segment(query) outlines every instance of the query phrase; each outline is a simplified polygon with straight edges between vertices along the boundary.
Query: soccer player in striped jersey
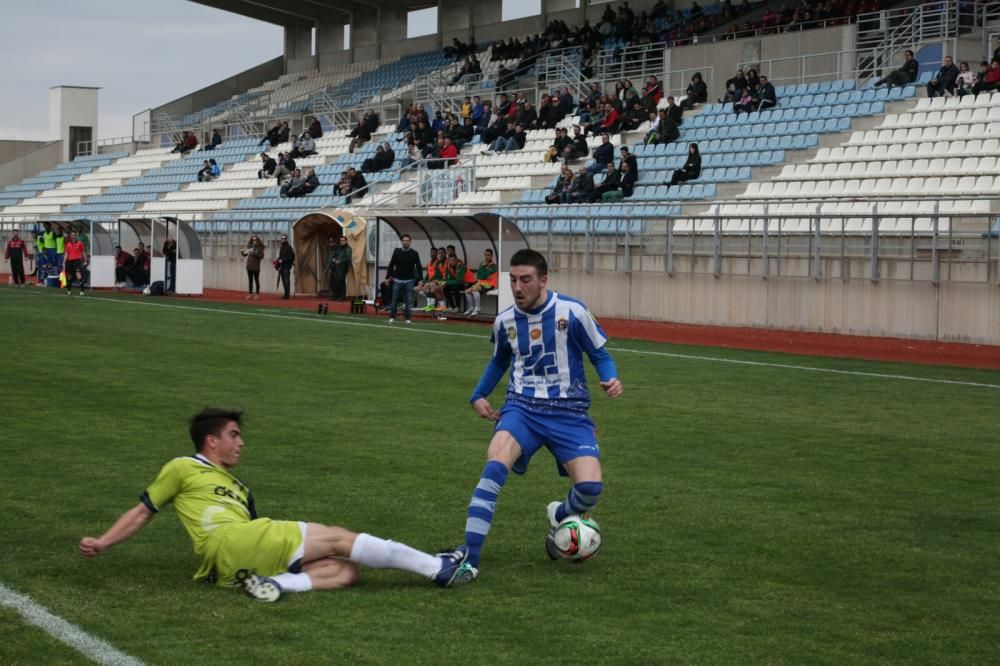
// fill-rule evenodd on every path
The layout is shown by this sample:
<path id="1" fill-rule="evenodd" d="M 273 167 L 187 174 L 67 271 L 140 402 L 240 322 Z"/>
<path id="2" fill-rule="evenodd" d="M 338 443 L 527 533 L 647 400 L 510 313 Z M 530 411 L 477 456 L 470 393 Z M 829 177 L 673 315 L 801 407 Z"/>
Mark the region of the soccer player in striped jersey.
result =
<path id="1" fill-rule="evenodd" d="M 399 543 L 364 534 L 357 534 L 340 527 L 295 521 L 277 521 L 257 516 L 252 492 L 232 474 L 244 446 L 241 430 L 241 412 L 207 408 L 191 419 L 190 434 L 197 454 L 173 459 L 167 463 L 133 508 L 125 512 L 101 537 L 83 537 L 78 548 L 84 557 L 94 557 L 137 533 L 167 504 L 173 503 L 202 563 L 193 578 L 223 586 L 243 586 L 247 593 L 259 601 L 274 602 L 285 592 L 302 592 L 314 589 L 336 589 L 352 585 L 358 578 L 357 563 L 374 568 L 394 568 L 422 575 L 442 586 L 449 586 L 465 557 L 464 550 L 436 557 Z"/>
<path id="2" fill-rule="evenodd" d="M 584 372 L 584 355 L 597 368 L 601 387 L 610 399 L 622 395 L 622 387 L 614 361 L 605 349 L 606 335 L 582 302 L 547 289 L 547 262 L 539 252 L 527 249 L 516 252 L 510 260 L 510 279 L 515 305 L 501 312 L 494 322 L 492 334 L 494 353 L 469 401 L 480 417 L 496 422 L 485 465 L 468 507 L 465 538 L 467 556 L 452 584 L 466 584 L 478 578 L 480 554 L 494 515 L 497 499 L 510 471 L 523 475 L 532 456 L 544 445 L 557 460 L 560 475 L 571 477 L 572 485 L 564 501 L 554 501 L 548 505 L 549 534 L 546 540 L 546 553 L 554 560 L 560 556 L 552 540 L 553 529 L 568 515 L 585 513 L 595 508 L 603 487 L 595 425 L 588 415 L 590 396 Z M 487 398 L 510 367 L 510 378 L 503 407 L 495 412 Z"/>

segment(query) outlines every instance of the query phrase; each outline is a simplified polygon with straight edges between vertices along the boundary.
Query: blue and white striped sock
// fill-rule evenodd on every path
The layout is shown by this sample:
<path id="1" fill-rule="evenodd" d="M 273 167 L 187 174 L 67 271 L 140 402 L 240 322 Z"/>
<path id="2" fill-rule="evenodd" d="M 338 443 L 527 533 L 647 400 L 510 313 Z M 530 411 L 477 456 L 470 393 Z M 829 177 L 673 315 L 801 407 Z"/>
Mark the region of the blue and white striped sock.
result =
<path id="1" fill-rule="evenodd" d="M 569 515 L 589 513 L 597 504 L 603 487 L 601 482 L 595 481 L 578 483 L 571 487 L 566 499 L 556 511 L 556 519 L 559 523 Z"/>
<path id="2" fill-rule="evenodd" d="M 485 465 L 480 479 L 473 493 L 468 508 L 465 532 L 466 544 L 468 548 L 468 563 L 478 568 L 482 546 L 489 531 L 494 514 L 498 495 L 508 477 L 508 469 L 504 464 L 496 461 L 490 461 Z"/>

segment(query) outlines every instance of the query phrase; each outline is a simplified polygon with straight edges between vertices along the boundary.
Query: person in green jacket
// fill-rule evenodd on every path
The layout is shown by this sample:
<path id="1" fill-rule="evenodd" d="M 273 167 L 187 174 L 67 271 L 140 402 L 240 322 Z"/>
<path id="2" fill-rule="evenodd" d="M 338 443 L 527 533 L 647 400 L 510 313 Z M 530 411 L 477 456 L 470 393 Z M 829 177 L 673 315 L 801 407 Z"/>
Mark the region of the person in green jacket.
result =
<path id="1" fill-rule="evenodd" d="M 330 273 L 330 282 L 331 298 L 336 301 L 346 298 L 346 277 L 352 263 L 352 251 L 345 236 L 341 235 L 337 244 L 331 245 L 328 255 L 328 269 Z"/>
<path id="2" fill-rule="evenodd" d="M 50 266 L 57 266 L 56 236 L 52 229 L 51 223 L 45 221 L 44 226 L 44 230 L 41 236 L 45 255 Z M 59 265 L 61 266 L 61 261 Z"/>
<path id="3" fill-rule="evenodd" d="M 464 291 L 467 308 L 463 314 L 467 316 L 476 316 L 480 314 L 482 292 L 497 288 L 497 272 L 498 268 L 494 258 L 493 249 L 485 249 L 484 254 L 484 259 L 476 270 L 476 281 Z"/>
<path id="4" fill-rule="evenodd" d="M 465 277 L 466 269 L 465 265 L 457 256 L 454 246 L 448 246 L 447 250 L 448 254 L 448 258 L 445 267 L 445 288 L 446 298 L 449 306 L 448 311 L 452 313 L 458 313 L 462 311 L 463 293 L 465 285 Z"/>
<path id="5" fill-rule="evenodd" d="M 56 257 L 56 265 L 60 273 L 64 265 L 66 239 L 62 229 L 61 228 L 56 230 L 54 234 Z"/>

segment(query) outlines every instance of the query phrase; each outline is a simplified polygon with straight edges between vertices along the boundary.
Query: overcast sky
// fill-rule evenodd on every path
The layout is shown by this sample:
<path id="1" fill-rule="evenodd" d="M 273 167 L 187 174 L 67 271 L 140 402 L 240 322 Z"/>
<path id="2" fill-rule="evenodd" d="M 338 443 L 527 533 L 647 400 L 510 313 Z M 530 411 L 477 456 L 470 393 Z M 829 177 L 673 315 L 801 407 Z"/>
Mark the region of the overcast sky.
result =
<path id="1" fill-rule="evenodd" d="M 283 28 L 182 0 L 0 0 L 0 61 L 3 65 L 3 110 L 0 116 L 0 139 L 50 139 L 48 121 L 48 89 L 57 85 L 100 86 L 98 139 L 132 135 L 132 115 L 178 98 L 283 54 Z M 505 17 L 537 13 L 540 0 L 505 0 Z M 418 35 L 434 31 L 421 21 L 409 27 Z"/>

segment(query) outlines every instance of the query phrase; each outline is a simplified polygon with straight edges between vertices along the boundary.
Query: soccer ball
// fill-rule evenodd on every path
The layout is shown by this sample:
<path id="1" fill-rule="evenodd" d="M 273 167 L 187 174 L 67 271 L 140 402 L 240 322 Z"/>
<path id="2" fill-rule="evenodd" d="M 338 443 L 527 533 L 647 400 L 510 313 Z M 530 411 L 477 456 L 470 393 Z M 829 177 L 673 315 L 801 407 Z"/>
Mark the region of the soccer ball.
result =
<path id="1" fill-rule="evenodd" d="M 581 562 L 593 557 L 600 550 L 602 543 L 602 537 L 601 530 L 597 522 L 591 517 L 587 515 L 569 515 L 557 527 L 553 535 L 553 540 L 557 549 L 563 558 Z"/>
<path id="2" fill-rule="evenodd" d="M 147 296 L 151 294 L 151 291 L 149 287 L 147 287 L 142 290 L 142 293 Z"/>

